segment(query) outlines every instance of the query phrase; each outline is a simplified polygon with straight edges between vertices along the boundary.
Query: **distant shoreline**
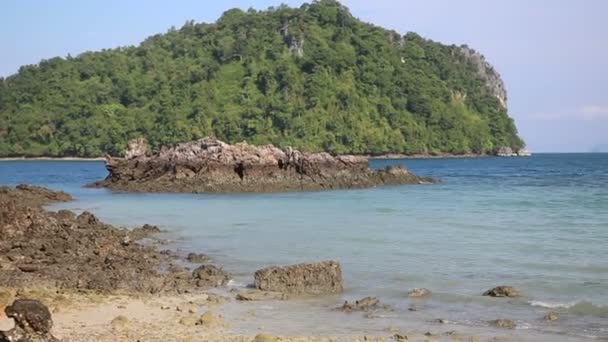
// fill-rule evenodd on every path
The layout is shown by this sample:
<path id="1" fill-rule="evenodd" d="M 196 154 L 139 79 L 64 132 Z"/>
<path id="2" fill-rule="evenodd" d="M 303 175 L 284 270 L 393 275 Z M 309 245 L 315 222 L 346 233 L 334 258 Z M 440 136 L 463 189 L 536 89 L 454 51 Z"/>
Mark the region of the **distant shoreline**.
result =
<path id="1" fill-rule="evenodd" d="M 386 153 L 388 154 L 376 155 L 372 155 L 366 154 L 362 155 L 371 160 L 405 159 L 453 159 L 476 158 L 484 158 L 495 157 L 495 155 L 487 154 L 451 154 L 447 153 L 443 154 L 412 154 Z M 92 157 L 88 158 L 82 157 L 0 157 L 0 161 L 104 161 L 106 157 Z"/>
<path id="2" fill-rule="evenodd" d="M 436 154 L 438 155 L 430 154 L 414 154 L 410 155 L 404 154 L 400 154 L 388 153 L 390 154 L 376 155 L 365 155 L 371 160 L 375 160 L 398 159 L 450 159 L 473 158 L 480 158 L 493 157 L 493 155 L 485 154 Z"/>
<path id="3" fill-rule="evenodd" d="M 481 154 L 464 154 L 460 155 L 454 154 L 443 154 L 439 155 L 423 154 L 405 155 L 407 154 L 396 154 L 388 153 L 390 154 L 378 155 L 361 155 L 371 160 L 407 159 L 450 159 L 473 158 L 480 158 L 493 157 L 493 155 Z M 0 157 L 0 161 L 104 161 L 105 157 L 94 157 L 90 158 L 78 157 Z"/>
<path id="4" fill-rule="evenodd" d="M 106 158 L 102 157 L 88 158 L 78 157 L 0 157 L 0 161 L 102 161 Z"/>

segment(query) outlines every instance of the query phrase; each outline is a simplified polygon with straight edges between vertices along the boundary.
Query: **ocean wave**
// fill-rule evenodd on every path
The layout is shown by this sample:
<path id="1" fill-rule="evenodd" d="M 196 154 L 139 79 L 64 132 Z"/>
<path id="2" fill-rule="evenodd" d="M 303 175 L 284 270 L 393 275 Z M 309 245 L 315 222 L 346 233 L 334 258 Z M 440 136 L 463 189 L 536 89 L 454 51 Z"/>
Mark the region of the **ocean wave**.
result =
<path id="1" fill-rule="evenodd" d="M 230 279 L 226 285 L 229 287 L 246 287 L 246 284 L 239 282 L 235 281 L 234 279 Z"/>
<path id="2" fill-rule="evenodd" d="M 608 317 L 608 306 L 595 304 L 591 302 L 586 301 L 567 303 L 554 303 L 539 301 L 529 301 L 528 303 L 533 306 L 548 308 L 553 309 L 565 309 L 568 313 L 582 315 L 587 315 L 599 317 Z"/>
<path id="3" fill-rule="evenodd" d="M 539 301 L 533 301 L 535 300 L 527 302 L 532 306 L 534 306 L 548 308 L 554 309 L 559 308 L 566 308 L 564 309 L 570 308 L 576 305 L 577 304 L 576 302 L 568 303 L 554 303 Z"/>

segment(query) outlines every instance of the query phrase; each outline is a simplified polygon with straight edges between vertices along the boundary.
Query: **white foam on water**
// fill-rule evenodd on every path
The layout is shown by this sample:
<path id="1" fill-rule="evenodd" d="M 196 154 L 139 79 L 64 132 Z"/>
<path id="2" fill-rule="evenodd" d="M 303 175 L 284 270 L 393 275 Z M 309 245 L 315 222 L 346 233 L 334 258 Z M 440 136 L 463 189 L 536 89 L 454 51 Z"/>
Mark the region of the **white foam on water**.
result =
<path id="1" fill-rule="evenodd" d="M 228 287 L 235 287 L 242 288 L 247 286 L 246 284 L 239 282 L 235 281 L 234 279 L 230 279 L 227 284 Z"/>
<path id="2" fill-rule="evenodd" d="M 554 309 L 559 308 L 563 308 L 565 309 L 573 307 L 576 303 L 577 302 L 565 303 L 554 303 L 539 301 L 532 300 L 527 303 L 533 306 L 548 308 Z"/>

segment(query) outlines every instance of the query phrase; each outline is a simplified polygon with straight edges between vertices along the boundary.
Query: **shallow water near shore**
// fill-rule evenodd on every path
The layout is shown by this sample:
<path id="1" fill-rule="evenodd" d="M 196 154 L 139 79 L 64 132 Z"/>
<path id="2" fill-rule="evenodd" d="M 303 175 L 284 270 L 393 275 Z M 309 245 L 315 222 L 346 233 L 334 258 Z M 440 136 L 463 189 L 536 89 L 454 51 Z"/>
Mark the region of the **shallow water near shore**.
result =
<path id="1" fill-rule="evenodd" d="M 608 337 L 608 154 L 540 154 L 527 158 L 494 158 L 403 160 L 373 160 L 372 167 L 403 163 L 416 174 L 441 178 L 440 184 L 385 187 L 361 190 L 297 193 L 214 195 L 173 194 L 125 194 L 81 187 L 107 175 L 101 161 L 0 161 L 0 184 L 32 183 L 68 191 L 77 201 L 52 207 L 92 211 L 106 222 L 126 226 L 148 223 L 161 226 L 172 240 L 168 248 L 208 253 L 234 275 L 233 287 L 244 286 L 252 282 L 254 270 L 265 266 L 323 259 L 337 259 L 342 263 L 345 287 L 344 295 L 308 304 L 317 310 L 324 324 L 291 326 L 292 333 L 320 333 L 360 326 L 371 330 L 402 324 L 409 328 L 455 330 L 488 329 L 486 321 L 501 318 L 514 319 L 518 324 L 517 334 L 525 332 L 531 337 L 550 333 L 553 340 L 588 337 Z M 339 305 L 343 299 L 357 299 L 369 295 L 376 296 L 395 309 L 390 315 L 370 320 L 353 314 L 346 319 L 336 313 L 321 314 L 330 306 Z M 494 299 L 479 296 L 486 289 L 502 284 L 516 286 L 525 296 L 517 299 Z M 429 300 L 411 300 L 407 298 L 408 289 L 424 286 L 435 293 Z M 549 309 L 561 313 L 558 323 L 545 323 L 542 318 Z M 453 323 L 438 325 L 431 322 L 438 317 Z M 295 310 L 299 304 L 279 304 Z M 280 317 L 302 317 L 300 312 Z M 268 309 L 268 315 L 278 312 Z"/>

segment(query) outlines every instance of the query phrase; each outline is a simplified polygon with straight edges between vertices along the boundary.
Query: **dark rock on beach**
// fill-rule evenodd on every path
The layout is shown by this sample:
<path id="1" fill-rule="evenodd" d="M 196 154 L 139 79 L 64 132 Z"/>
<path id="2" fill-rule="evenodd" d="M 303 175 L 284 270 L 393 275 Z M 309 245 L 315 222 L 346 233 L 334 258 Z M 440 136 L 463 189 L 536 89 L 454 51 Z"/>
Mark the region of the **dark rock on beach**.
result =
<path id="1" fill-rule="evenodd" d="M 295 265 L 279 267 L 270 267 L 256 271 L 254 276 L 255 280 L 255 287 L 260 290 L 278 292 L 292 294 L 323 294 L 338 293 L 342 292 L 342 277 L 340 264 L 335 261 L 324 261 L 315 263 L 306 263 Z"/>
<path id="2" fill-rule="evenodd" d="M 159 252 L 155 247 L 136 243 L 140 239 L 151 236 L 160 231 L 158 227 L 147 225 L 133 230 L 121 229 L 105 224 L 90 212 L 84 212 L 79 215 L 67 210 L 51 213 L 40 206 L 54 201 L 68 201 L 71 197 L 67 194 L 33 186 L 19 186 L 15 188 L 0 187 L 0 286 L 13 287 L 27 287 L 33 284 L 54 288 L 84 290 L 94 290 L 100 292 L 143 292 L 148 293 L 189 291 L 200 286 L 213 286 L 226 283 L 218 280 L 208 282 L 192 276 L 192 272 L 186 272 L 171 266 L 174 260 L 172 255 Z"/>
<path id="3" fill-rule="evenodd" d="M 5 309 L 6 316 L 13 319 L 15 324 L 13 329 L 6 331 L 0 331 L 0 342 L 46 342 L 59 341 L 51 333 L 51 329 L 53 325 L 50 312 L 48 308 L 40 302 L 36 300 L 22 299 L 16 299 L 11 306 L 7 306 Z"/>
<path id="4" fill-rule="evenodd" d="M 370 170 L 367 157 L 349 155 L 333 156 L 327 153 L 305 153 L 289 148 L 280 149 L 272 145 L 256 146 L 245 143 L 231 145 L 216 139 L 205 138 L 200 140 L 181 144 L 171 148 L 162 148 L 159 152 L 149 153 L 143 139 L 132 143 L 124 158 L 107 157 L 105 163 L 109 174 L 107 178 L 92 185 L 124 191 L 157 192 L 183 192 L 196 193 L 308 191 L 354 188 L 364 188 L 383 185 L 433 183 L 431 178 L 418 177 L 399 165 L 376 171 Z"/>
<path id="5" fill-rule="evenodd" d="M 516 297 L 520 296 L 519 292 L 514 288 L 510 286 L 497 286 L 483 293 L 483 296 L 500 297 Z"/>

